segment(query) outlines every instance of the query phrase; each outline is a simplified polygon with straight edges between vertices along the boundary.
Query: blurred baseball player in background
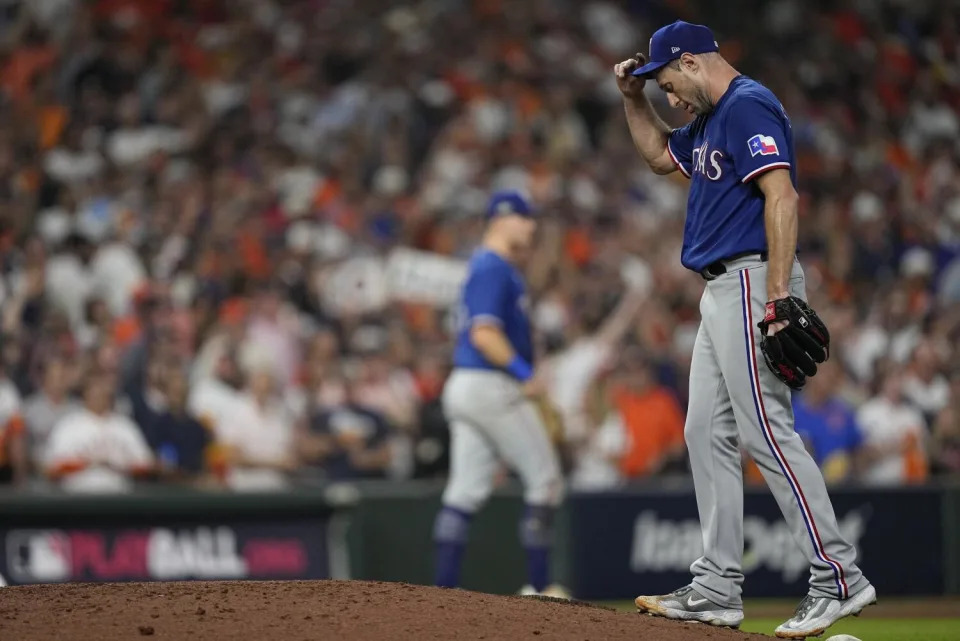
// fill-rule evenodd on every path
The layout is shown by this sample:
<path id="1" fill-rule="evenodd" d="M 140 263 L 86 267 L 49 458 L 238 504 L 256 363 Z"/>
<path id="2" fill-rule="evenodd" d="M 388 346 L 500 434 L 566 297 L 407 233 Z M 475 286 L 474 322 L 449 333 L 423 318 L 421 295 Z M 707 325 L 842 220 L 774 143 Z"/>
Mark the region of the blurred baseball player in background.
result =
<path id="1" fill-rule="evenodd" d="M 471 258 L 460 301 L 453 371 L 443 391 L 443 406 L 451 428 L 451 460 L 449 477 L 433 532 L 436 545 L 436 585 L 447 587 L 457 586 L 471 519 L 490 496 L 501 460 L 518 474 L 523 484 L 526 507 L 520 525 L 520 537 L 526 553 L 529 582 L 533 592 L 544 593 L 549 584 L 549 562 L 553 514 L 562 496 L 562 478 L 558 458 L 533 399 L 542 399 L 542 380 L 534 377 L 534 344 L 528 315 L 529 304 L 520 267 L 530 252 L 536 227 L 530 203 L 518 192 L 506 191 L 493 194 L 486 213 L 488 221 L 482 245 Z"/>
<path id="2" fill-rule="evenodd" d="M 659 29 L 651 38 L 649 63 L 642 54 L 615 65 L 615 78 L 623 95 L 628 125 L 637 149 L 655 173 L 666 174 L 678 170 L 691 180 L 681 262 L 708 281 L 700 303 L 701 321 L 692 358 L 685 438 L 690 456 L 703 537 L 703 556 L 692 564 L 693 583 L 667 595 L 638 597 L 635 604 L 642 612 L 736 628 L 742 620 L 743 493 L 739 443 L 743 443 L 763 473 L 793 533 L 811 563 L 810 589 L 792 618 L 777 628 L 777 637 L 800 638 L 819 635 L 838 619 L 856 614 L 876 600 L 876 592 L 855 564 L 856 549 L 842 537 L 820 472 L 793 428 L 791 388 L 799 389 L 829 354 L 828 330 L 805 302 L 804 273 L 796 257 L 798 202 L 792 129 L 781 103 L 767 88 L 738 72 L 722 58 L 709 28 L 680 21 Z M 686 126 L 671 130 L 656 113 L 643 92 L 646 79 L 653 77 L 672 105 L 697 117 Z M 762 357 L 769 367 L 758 366 Z"/>

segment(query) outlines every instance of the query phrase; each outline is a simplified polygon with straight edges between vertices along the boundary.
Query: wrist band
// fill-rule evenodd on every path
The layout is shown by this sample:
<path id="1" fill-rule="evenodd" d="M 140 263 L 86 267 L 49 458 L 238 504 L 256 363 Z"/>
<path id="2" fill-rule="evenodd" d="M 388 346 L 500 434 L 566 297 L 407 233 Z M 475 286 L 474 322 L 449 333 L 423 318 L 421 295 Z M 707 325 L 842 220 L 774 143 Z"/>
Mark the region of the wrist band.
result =
<path id="1" fill-rule="evenodd" d="M 521 382 L 525 382 L 533 376 L 533 369 L 525 360 L 518 355 L 515 355 L 513 359 L 507 365 L 505 369 L 506 371 Z"/>

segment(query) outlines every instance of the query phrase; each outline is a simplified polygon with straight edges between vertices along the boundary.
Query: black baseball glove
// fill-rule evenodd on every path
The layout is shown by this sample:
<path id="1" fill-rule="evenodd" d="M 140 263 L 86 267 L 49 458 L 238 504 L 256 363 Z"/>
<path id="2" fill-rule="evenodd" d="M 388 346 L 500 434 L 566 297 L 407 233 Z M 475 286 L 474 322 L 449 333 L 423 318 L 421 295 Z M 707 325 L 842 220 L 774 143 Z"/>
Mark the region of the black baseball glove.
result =
<path id="1" fill-rule="evenodd" d="M 757 325 L 761 331 L 761 350 L 768 366 L 779 379 L 793 389 L 802 389 L 808 377 L 813 376 L 817 373 L 817 363 L 823 363 L 829 356 L 830 337 L 827 327 L 813 309 L 803 300 L 794 296 L 767 302 L 765 318 Z M 767 335 L 768 326 L 781 321 L 788 321 L 788 325 L 771 336 Z"/>

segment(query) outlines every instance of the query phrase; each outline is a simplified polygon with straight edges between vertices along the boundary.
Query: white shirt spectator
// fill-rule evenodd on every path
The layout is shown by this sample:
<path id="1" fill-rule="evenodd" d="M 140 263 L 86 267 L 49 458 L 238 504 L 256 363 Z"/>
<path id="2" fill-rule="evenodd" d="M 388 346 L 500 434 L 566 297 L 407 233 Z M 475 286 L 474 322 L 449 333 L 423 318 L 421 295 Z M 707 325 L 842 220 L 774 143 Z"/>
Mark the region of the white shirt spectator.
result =
<path id="1" fill-rule="evenodd" d="M 0 380 L 0 444 L 4 444 L 5 440 L 9 437 L 8 432 L 11 434 L 19 432 L 23 429 L 23 421 L 21 413 L 21 400 L 20 395 L 16 388 L 10 380 L 4 378 Z"/>
<path id="2" fill-rule="evenodd" d="M 57 206 L 44 209 L 37 214 L 36 223 L 37 232 L 47 247 L 55 247 L 65 240 L 72 230 L 74 224 L 72 212 Z"/>
<path id="3" fill-rule="evenodd" d="M 921 329 L 915 325 L 909 325 L 891 334 L 877 325 L 871 325 L 859 329 L 855 336 L 851 337 L 843 347 L 844 360 L 860 381 L 870 380 L 874 374 L 873 368 L 876 360 L 886 356 L 898 363 L 906 363 L 923 336 Z"/>
<path id="4" fill-rule="evenodd" d="M 80 406 L 72 399 L 66 396 L 61 402 L 56 402 L 45 393 L 41 391 L 28 398 L 24 404 L 23 415 L 30 443 L 30 452 L 31 458 L 37 465 L 42 466 L 44 455 L 48 448 L 48 440 L 55 426 L 65 417 L 79 410 Z"/>
<path id="5" fill-rule="evenodd" d="M 248 95 L 248 89 L 243 83 L 232 83 L 219 80 L 207 82 L 203 89 L 203 96 L 208 112 L 213 116 L 219 116 L 242 104 Z"/>
<path id="6" fill-rule="evenodd" d="M 146 127 L 119 129 L 111 135 L 107 143 L 107 151 L 112 161 L 119 166 L 138 164 L 148 159 L 150 155 L 160 151 L 171 153 L 177 153 L 187 147 L 187 135 L 182 131 L 172 127 L 158 125 Z"/>
<path id="7" fill-rule="evenodd" d="M 584 406 L 588 389 L 604 368 L 610 364 L 623 337 L 633 324 L 633 320 L 647 294 L 647 288 L 640 282 L 635 282 L 636 287 L 629 290 L 595 334 L 575 340 L 571 346 L 547 361 L 544 368 L 547 373 L 548 394 L 563 416 L 566 428 L 566 436 L 569 441 L 575 442 L 588 438 L 590 430 Z"/>
<path id="8" fill-rule="evenodd" d="M 0 378 L 0 426 L 4 426 L 14 417 L 19 414 L 21 407 L 21 400 L 20 395 L 13 383 L 8 379 L 4 378 Z"/>
<path id="9" fill-rule="evenodd" d="M 289 305 L 284 305 L 275 318 L 271 318 L 259 315 L 253 317 L 248 325 L 246 337 L 240 349 L 241 360 L 251 358 L 259 362 L 269 362 L 275 374 L 279 376 L 279 381 L 286 386 L 294 381 L 299 367 L 301 352 L 298 337 L 299 326 L 296 313 Z"/>
<path id="10" fill-rule="evenodd" d="M 302 165 L 283 169 L 275 179 L 275 187 L 278 191 L 282 208 L 288 218 L 295 218 L 308 214 L 312 205 L 321 177 L 319 173 L 310 166 Z"/>
<path id="11" fill-rule="evenodd" d="M 273 401 L 265 407 L 260 406 L 248 392 L 242 392 L 239 397 L 230 415 L 218 423 L 216 433 L 218 440 L 225 445 L 232 447 L 243 459 L 271 464 L 287 461 L 293 456 L 294 426 L 290 415 L 280 401 Z M 287 486 L 285 474 L 276 469 L 238 466 L 231 469 L 227 477 L 227 483 L 233 490 L 270 490 L 281 489 Z"/>
<path id="12" fill-rule="evenodd" d="M 924 434 L 924 418 L 918 410 L 904 403 L 895 404 L 883 397 L 876 397 L 864 404 L 857 413 L 857 421 L 863 434 L 865 445 L 883 450 L 885 452 L 864 471 L 863 478 L 865 482 L 877 485 L 896 485 L 906 482 L 906 461 L 902 448 L 911 437 L 922 441 Z"/>
<path id="13" fill-rule="evenodd" d="M 929 382 L 925 382 L 918 376 L 911 374 L 904 377 L 903 390 L 904 396 L 917 408 L 927 416 L 935 415 L 946 406 L 950 397 L 950 387 L 946 378 L 939 374 L 933 377 Z"/>
<path id="14" fill-rule="evenodd" d="M 150 468 L 153 463 L 153 457 L 149 447 L 137 426 L 127 416 L 114 412 L 99 416 L 86 409 L 81 409 L 64 417 L 54 428 L 50 436 L 46 457 L 46 468 L 49 474 L 62 478 L 62 487 L 68 491 L 85 492 L 121 492 L 131 490 L 133 474 Z"/>
<path id="15" fill-rule="evenodd" d="M 618 463 L 619 458 L 627 449 L 627 439 L 626 430 L 620 413 L 613 410 L 599 428 L 591 433 L 584 446 L 580 449 L 572 471 L 571 484 L 574 489 L 582 491 L 601 491 L 614 488 L 621 484 L 623 479 Z"/>
<path id="16" fill-rule="evenodd" d="M 97 176 L 103 171 L 104 161 L 100 154 L 93 150 L 74 151 L 59 146 L 47 152 L 44 161 L 44 170 L 53 178 L 64 183 L 76 183 L 88 180 Z"/>
<path id="17" fill-rule="evenodd" d="M 112 314 L 119 317 L 129 313 L 133 294 L 146 280 L 147 275 L 140 259 L 136 253 L 128 244 L 121 242 L 112 242 L 101 247 L 93 258 L 91 268 L 95 290 L 106 302 Z"/>
<path id="18" fill-rule="evenodd" d="M 231 416 L 242 410 L 245 405 L 241 399 L 241 394 L 234 388 L 216 377 L 201 378 L 192 384 L 187 403 L 188 411 L 215 433 L 219 434 L 223 423 Z"/>
<path id="19" fill-rule="evenodd" d="M 574 441 L 587 438 L 589 430 L 584 404 L 587 391 L 612 354 L 612 346 L 600 340 L 580 339 L 548 361 L 547 366 L 549 372 L 548 395 L 563 417 L 567 438 Z"/>
<path id="20" fill-rule="evenodd" d="M 401 367 L 397 367 L 392 369 L 386 377 L 357 382 L 354 391 L 355 400 L 358 404 L 381 413 L 396 427 L 406 428 L 415 420 L 418 404 L 418 394 L 415 380 L 409 371 Z"/>
<path id="21" fill-rule="evenodd" d="M 85 311 L 84 307 L 87 300 L 92 294 L 94 286 L 94 277 L 88 268 L 73 253 L 61 253 L 55 255 L 48 260 L 45 272 L 45 290 L 48 298 L 55 308 L 59 309 L 66 313 L 73 328 L 79 328 L 83 323 Z"/>

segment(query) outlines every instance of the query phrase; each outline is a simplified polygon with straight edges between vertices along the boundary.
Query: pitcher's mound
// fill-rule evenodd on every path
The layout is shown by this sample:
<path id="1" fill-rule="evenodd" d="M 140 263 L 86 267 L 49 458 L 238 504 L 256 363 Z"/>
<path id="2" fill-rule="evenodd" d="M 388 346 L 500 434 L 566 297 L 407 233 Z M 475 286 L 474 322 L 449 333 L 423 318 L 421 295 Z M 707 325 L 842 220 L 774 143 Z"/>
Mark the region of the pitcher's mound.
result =
<path id="1" fill-rule="evenodd" d="M 509 597 L 404 584 L 356 581 L 300 581 L 292 582 L 197 582 L 53 585 L 10 587 L 0 589 L 0 638 L 21 641 L 63 639 L 73 641 L 105 641 L 137 639 L 202 639 L 206 641 L 342 641 L 471 641 L 475 640 L 602 641 L 748 641 L 768 638 L 696 624 L 679 623 L 582 604 L 541 599 Z"/>

